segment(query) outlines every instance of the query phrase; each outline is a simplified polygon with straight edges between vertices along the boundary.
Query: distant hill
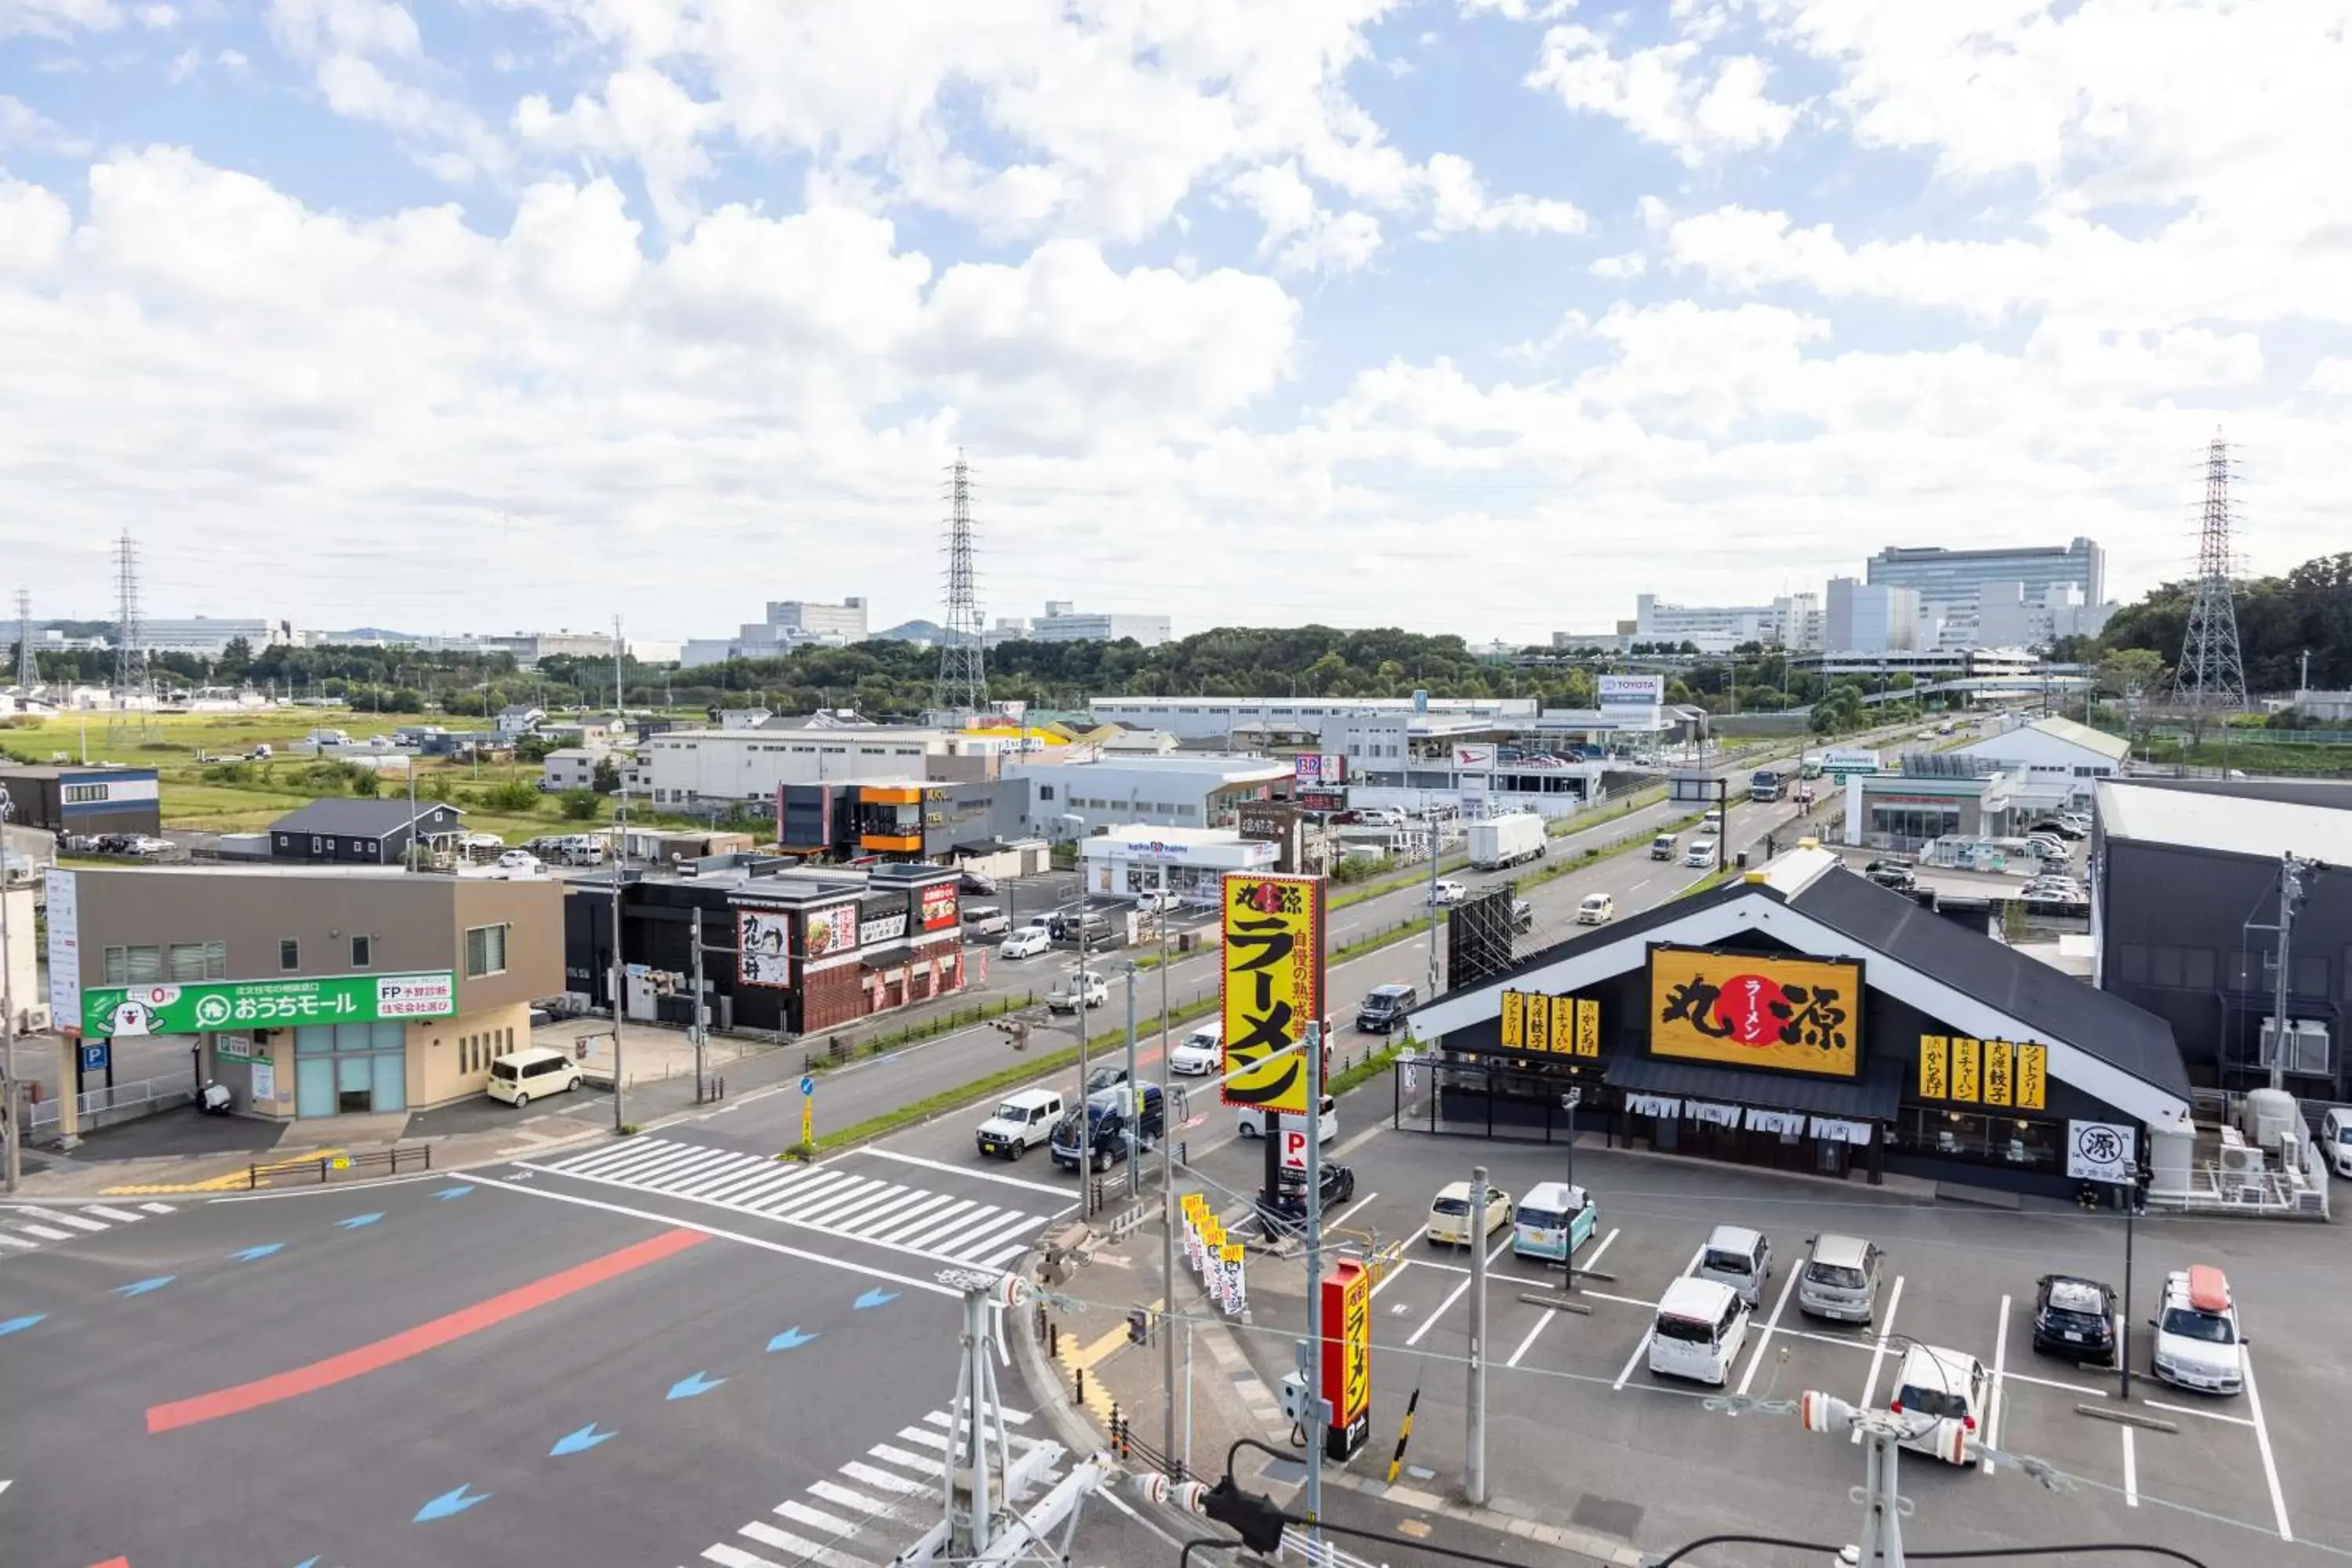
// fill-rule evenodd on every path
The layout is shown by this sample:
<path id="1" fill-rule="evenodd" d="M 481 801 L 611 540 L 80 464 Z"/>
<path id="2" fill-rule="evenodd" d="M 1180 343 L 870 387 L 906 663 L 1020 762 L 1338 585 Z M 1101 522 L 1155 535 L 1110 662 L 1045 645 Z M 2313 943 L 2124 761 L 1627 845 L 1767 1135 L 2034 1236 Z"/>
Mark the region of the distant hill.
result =
<path id="1" fill-rule="evenodd" d="M 939 643 L 946 637 L 945 627 L 926 619 L 915 619 L 869 635 L 869 640 L 913 643 Z"/>

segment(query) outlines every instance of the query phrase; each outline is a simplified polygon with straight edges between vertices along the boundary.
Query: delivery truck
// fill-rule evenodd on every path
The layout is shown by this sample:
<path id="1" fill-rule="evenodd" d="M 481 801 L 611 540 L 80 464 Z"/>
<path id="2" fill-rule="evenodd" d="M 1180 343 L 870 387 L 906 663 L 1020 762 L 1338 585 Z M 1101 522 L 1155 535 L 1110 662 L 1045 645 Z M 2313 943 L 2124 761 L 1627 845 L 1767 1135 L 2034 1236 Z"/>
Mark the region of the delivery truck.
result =
<path id="1" fill-rule="evenodd" d="M 1543 819 L 1537 814 L 1520 812 L 1472 821 L 1467 829 L 1470 864 L 1474 869 L 1494 869 L 1538 859 L 1545 854 L 1548 837 Z"/>

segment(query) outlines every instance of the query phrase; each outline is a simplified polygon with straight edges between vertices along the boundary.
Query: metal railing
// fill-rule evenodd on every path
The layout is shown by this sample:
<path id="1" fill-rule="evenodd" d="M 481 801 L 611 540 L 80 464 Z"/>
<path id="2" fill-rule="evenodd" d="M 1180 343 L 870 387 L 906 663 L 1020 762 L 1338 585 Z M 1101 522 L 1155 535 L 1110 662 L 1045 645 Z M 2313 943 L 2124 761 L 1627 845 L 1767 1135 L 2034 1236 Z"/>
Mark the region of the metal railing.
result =
<path id="1" fill-rule="evenodd" d="M 194 1097 L 190 1079 L 184 1075 L 172 1075 L 85 1090 L 76 1096 L 78 1126 L 85 1131 L 142 1118 L 190 1102 Z M 60 1128 L 64 1100 L 59 1098 L 43 1100 L 31 1106 L 30 1131 L 36 1132 Z"/>
<path id="2" fill-rule="evenodd" d="M 412 1146 L 248 1165 L 248 1189 L 308 1181 L 319 1184 L 380 1174 L 397 1174 L 405 1170 L 429 1170 L 432 1165 L 432 1148 L 429 1143 Z"/>

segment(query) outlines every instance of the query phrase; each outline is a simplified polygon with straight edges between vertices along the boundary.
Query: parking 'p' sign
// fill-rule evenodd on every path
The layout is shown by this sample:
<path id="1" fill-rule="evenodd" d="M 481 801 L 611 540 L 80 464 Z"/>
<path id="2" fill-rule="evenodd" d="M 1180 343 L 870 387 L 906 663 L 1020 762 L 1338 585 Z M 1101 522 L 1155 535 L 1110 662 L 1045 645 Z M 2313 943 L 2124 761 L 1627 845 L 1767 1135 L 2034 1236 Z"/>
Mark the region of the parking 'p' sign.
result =
<path id="1" fill-rule="evenodd" d="M 1309 1133 L 1306 1128 L 1283 1125 L 1278 1131 L 1280 1162 L 1282 1168 L 1304 1172 L 1307 1163 Z"/>

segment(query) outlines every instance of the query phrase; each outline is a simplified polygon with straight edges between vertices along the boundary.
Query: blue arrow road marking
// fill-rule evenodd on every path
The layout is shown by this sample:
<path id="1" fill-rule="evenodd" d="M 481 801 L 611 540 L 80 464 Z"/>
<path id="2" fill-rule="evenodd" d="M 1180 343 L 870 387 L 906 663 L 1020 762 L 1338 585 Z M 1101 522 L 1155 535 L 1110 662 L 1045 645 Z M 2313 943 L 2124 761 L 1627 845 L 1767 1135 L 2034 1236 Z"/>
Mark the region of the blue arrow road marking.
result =
<path id="1" fill-rule="evenodd" d="M 0 1338 L 32 1327 L 46 1320 L 47 1314 L 35 1313 L 0 1321 Z"/>
<path id="2" fill-rule="evenodd" d="M 315 1555 L 294 1566 L 296 1568 L 315 1568 L 320 1559 Z"/>
<path id="3" fill-rule="evenodd" d="M 705 1373 L 698 1372 L 674 1384 L 666 1394 L 667 1401 L 692 1397 L 707 1393 L 723 1384 L 728 1379 L 722 1378 L 711 1379 Z"/>
<path id="4" fill-rule="evenodd" d="M 793 1349 L 812 1342 L 820 1335 L 815 1332 L 804 1332 L 794 1326 L 776 1335 L 768 1342 L 767 1350 L 771 1352 Z"/>
<path id="5" fill-rule="evenodd" d="M 592 1422 L 559 1439 L 550 1452 L 550 1457 L 562 1457 L 592 1448 L 617 1436 L 615 1432 L 599 1432 L 596 1423 Z"/>
<path id="6" fill-rule="evenodd" d="M 433 1196 L 439 1201 L 447 1201 L 466 1195 L 474 1190 L 472 1184 L 460 1184 L 437 1191 Z"/>
<path id="7" fill-rule="evenodd" d="M 435 1498 L 423 1506 L 414 1517 L 412 1522 L 425 1522 L 460 1513 L 488 1500 L 493 1493 L 470 1494 L 469 1483 L 459 1487 Z"/>
<path id="8" fill-rule="evenodd" d="M 371 1225 L 379 1221 L 385 1215 L 381 1212 L 354 1215 L 336 1222 L 337 1227 L 341 1228 L 353 1229 Z"/>
<path id="9" fill-rule="evenodd" d="M 876 1307 L 897 1299 L 898 1292 L 886 1291 L 877 1288 L 869 1289 L 857 1298 L 854 1304 L 854 1310 L 865 1310 Z"/>
<path id="10" fill-rule="evenodd" d="M 176 1276 L 163 1276 L 149 1279 L 115 1288 L 113 1293 L 128 1298 L 137 1297 L 158 1290 L 171 1283 Z"/>
<path id="11" fill-rule="evenodd" d="M 270 1256 L 281 1250 L 284 1244 L 280 1243 L 259 1244 L 247 1247 L 230 1255 L 231 1260 L 239 1261 L 251 1261 Z"/>

